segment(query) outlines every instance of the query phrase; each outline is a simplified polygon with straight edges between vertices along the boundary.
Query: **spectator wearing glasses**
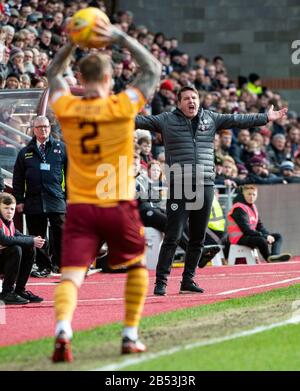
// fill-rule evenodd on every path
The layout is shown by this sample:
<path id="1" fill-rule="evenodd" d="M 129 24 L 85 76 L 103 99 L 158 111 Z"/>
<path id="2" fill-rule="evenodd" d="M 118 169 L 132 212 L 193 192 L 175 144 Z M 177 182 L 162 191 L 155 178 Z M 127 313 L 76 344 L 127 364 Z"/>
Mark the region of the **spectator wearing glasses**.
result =
<path id="1" fill-rule="evenodd" d="M 47 249 L 37 250 L 36 263 L 39 269 L 37 276 L 41 277 L 47 274 L 50 270 L 58 272 L 60 265 L 61 236 L 65 210 L 65 175 L 67 162 L 64 144 L 60 141 L 55 140 L 50 133 L 51 129 L 48 118 L 43 116 L 38 116 L 33 121 L 33 137 L 29 144 L 20 151 L 17 157 L 14 169 L 13 182 L 13 193 L 17 201 L 17 211 L 26 215 L 26 223 L 30 235 L 37 236 L 46 237 L 48 221 L 50 224 L 50 233 L 53 239 L 52 248 L 52 257 L 51 262 Z"/>

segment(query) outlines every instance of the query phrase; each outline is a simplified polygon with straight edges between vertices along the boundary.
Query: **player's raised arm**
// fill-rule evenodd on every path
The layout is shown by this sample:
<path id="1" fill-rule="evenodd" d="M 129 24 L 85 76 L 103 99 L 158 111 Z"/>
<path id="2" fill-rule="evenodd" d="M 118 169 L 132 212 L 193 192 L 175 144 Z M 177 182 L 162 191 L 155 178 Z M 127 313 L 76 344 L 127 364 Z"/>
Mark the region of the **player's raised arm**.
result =
<path id="1" fill-rule="evenodd" d="M 72 43 L 67 43 L 59 50 L 50 64 L 47 69 L 47 74 L 48 82 L 50 89 L 50 99 L 53 98 L 54 94 L 60 92 L 64 93 L 69 92 L 69 86 L 63 77 L 63 73 L 71 61 L 72 53 L 75 47 Z"/>
<path id="2" fill-rule="evenodd" d="M 99 35 L 99 39 L 103 42 L 106 38 L 107 43 L 116 43 L 129 49 L 140 68 L 140 73 L 136 79 L 131 84 L 142 92 L 145 98 L 148 99 L 154 94 L 156 87 L 160 79 L 161 71 L 161 65 L 159 61 L 135 39 L 131 37 L 113 25 L 108 25 L 99 20 L 94 31 Z"/>

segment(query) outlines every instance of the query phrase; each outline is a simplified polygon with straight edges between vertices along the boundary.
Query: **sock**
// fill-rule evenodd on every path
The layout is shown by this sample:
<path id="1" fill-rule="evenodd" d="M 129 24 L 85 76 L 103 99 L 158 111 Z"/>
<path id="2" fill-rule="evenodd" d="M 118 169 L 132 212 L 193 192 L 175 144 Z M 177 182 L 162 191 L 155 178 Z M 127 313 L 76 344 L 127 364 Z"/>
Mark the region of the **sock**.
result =
<path id="1" fill-rule="evenodd" d="M 125 328 L 137 328 L 139 324 L 144 305 L 145 297 L 147 292 L 148 286 L 148 270 L 144 267 L 136 267 L 128 270 L 127 277 L 125 292 Z"/>
<path id="2" fill-rule="evenodd" d="M 77 302 L 77 292 L 78 288 L 76 286 L 72 281 L 68 280 L 62 280 L 55 290 L 55 314 L 57 325 L 56 330 L 61 327 L 59 331 L 63 330 L 70 334 L 71 326 L 68 327 L 71 323 L 76 306 Z"/>
<path id="3" fill-rule="evenodd" d="M 134 341 L 138 340 L 138 328 L 136 327 L 124 327 L 124 328 L 122 332 L 122 337 L 128 337 L 129 339 Z"/>
<path id="4" fill-rule="evenodd" d="M 70 322 L 67 320 L 62 320 L 57 322 L 55 332 L 55 336 L 57 336 L 61 333 L 59 332 L 63 332 L 66 334 L 67 338 L 71 339 L 73 335 L 73 334 Z"/>

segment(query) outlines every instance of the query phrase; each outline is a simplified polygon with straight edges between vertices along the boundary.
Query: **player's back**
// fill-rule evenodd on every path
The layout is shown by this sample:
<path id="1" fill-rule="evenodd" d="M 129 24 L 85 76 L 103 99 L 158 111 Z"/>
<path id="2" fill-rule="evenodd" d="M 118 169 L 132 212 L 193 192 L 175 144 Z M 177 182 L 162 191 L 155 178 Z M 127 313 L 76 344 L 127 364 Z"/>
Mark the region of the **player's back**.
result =
<path id="1" fill-rule="evenodd" d="M 112 95 L 105 99 L 98 98 L 88 99 L 71 95 L 62 96 L 53 104 L 53 108 L 60 122 L 68 156 L 68 170 L 67 174 L 68 202 L 73 203 L 88 203 L 106 206 L 122 200 L 130 200 L 134 198 L 134 180 L 131 173 L 134 153 L 133 140 L 134 122 L 135 116 L 144 103 L 144 99 L 136 89 L 129 89 L 116 95 Z"/>

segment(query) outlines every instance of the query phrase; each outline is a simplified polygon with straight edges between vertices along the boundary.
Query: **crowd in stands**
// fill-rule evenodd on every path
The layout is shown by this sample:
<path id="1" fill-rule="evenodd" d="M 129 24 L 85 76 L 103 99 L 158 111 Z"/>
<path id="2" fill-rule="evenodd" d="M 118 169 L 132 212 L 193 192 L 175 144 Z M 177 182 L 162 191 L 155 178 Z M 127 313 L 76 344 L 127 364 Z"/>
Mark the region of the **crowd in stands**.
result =
<path id="1" fill-rule="evenodd" d="M 145 113 L 154 115 L 173 110 L 176 106 L 176 92 L 183 86 L 194 86 L 200 93 L 202 108 L 222 113 L 265 113 L 270 105 L 274 105 L 276 110 L 289 105 L 278 93 L 263 86 L 259 75 L 252 73 L 246 77 L 240 75 L 237 81 L 232 80 L 227 70 L 225 60 L 219 56 L 209 59 L 203 53 L 192 58 L 181 49 L 177 38 L 168 36 L 161 32 L 152 32 L 144 25 L 138 25 L 131 11 L 119 11 L 110 18 L 114 24 L 135 38 L 150 51 L 163 64 L 161 82 L 152 100 L 144 109 Z M 65 26 L 67 21 L 78 9 L 93 5 L 106 11 L 104 1 L 11 0 L 7 1 L 0 0 L 0 89 L 47 88 L 46 68 L 59 48 L 67 41 Z M 246 129 L 222 129 L 215 137 L 216 184 L 235 186 L 247 183 L 267 184 L 300 182 L 300 119 L 296 112 L 289 111 L 288 117 L 263 127 Z M 133 79 L 138 70 L 129 51 L 114 46 L 103 50 L 112 57 L 114 76 L 114 92 L 121 92 Z M 137 141 L 136 152 L 140 154 L 142 166 L 146 169 L 152 159 L 164 163 L 164 147 L 159 134 L 144 134 Z M 73 61 L 65 74 L 65 78 L 71 87 L 80 86 L 77 62 L 84 56 L 96 49 L 87 49 L 77 48 Z"/>

